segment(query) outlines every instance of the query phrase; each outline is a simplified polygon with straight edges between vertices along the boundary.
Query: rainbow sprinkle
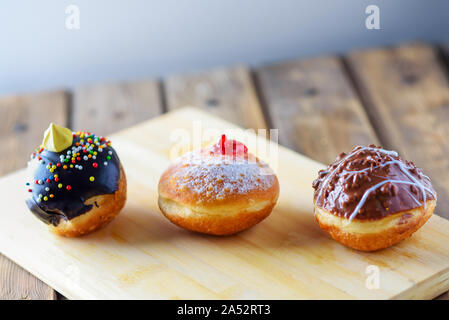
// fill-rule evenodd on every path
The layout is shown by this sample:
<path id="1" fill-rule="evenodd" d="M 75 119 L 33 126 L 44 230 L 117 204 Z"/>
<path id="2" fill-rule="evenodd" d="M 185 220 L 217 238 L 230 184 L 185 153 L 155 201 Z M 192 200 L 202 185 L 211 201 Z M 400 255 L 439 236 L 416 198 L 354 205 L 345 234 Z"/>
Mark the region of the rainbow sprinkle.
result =
<path id="1" fill-rule="evenodd" d="M 100 169 L 102 165 L 107 166 L 109 162 L 105 161 L 96 161 L 98 155 L 102 153 L 104 149 L 111 146 L 111 142 L 103 137 L 95 135 L 89 132 L 78 131 L 73 133 L 74 143 L 60 154 L 58 163 L 47 163 L 46 168 L 48 171 L 48 176 L 43 179 L 35 180 L 33 184 L 40 185 L 49 184 L 45 189 L 44 194 L 39 194 L 36 200 L 38 202 L 47 201 L 56 197 L 52 190 L 65 190 L 66 193 L 72 189 L 71 185 L 64 183 L 58 174 L 59 170 L 63 171 L 72 169 L 82 171 L 87 164 L 95 169 Z M 41 144 L 31 155 L 31 160 L 36 159 L 42 164 L 46 164 L 40 155 L 44 150 Z M 32 183 L 26 181 L 27 192 L 32 192 Z M 106 160 L 111 160 L 112 151 L 108 151 L 108 155 L 106 156 Z M 95 181 L 95 176 L 90 176 L 88 179 L 90 183 Z"/>

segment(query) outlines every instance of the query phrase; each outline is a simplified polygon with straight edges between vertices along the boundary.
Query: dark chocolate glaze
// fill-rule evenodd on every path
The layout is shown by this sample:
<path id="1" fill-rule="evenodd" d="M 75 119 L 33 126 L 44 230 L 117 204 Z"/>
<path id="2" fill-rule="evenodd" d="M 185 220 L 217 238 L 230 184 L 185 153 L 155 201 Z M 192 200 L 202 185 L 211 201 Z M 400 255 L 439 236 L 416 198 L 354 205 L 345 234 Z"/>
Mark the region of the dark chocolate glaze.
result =
<path id="1" fill-rule="evenodd" d="M 355 147 L 349 154 L 341 153 L 333 164 L 329 165 L 327 169 L 319 171 L 319 176 L 313 183 L 315 205 L 338 216 L 350 219 L 367 220 L 377 220 L 392 214 L 416 208 L 425 205 L 426 200 L 436 200 L 436 194 L 428 177 L 424 175 L 421 169 L 416 167 L 413 162 L 403 160 L 393 151 L 389 151 L 371 145 L 367 147 Z"/>
<path id="2" fill-rule="evenodd" d="M 42 149 L 33 154 L 28 165 L 29 179 L 27 186 L 29 196 L 26 202 L 31 211 L 41 220 L 48 224 L 58 225 L 61 219 L 72 219 L 89 211 L 94 206 L 83 204 L 86 200 L 92 197 L 105 194 L 111 194 L 118 191 L 120 175 L 120 160 L 108 141 L 100 137 L 95 140 L 95 135 L 88 135 L 92 140 L 94 147 L 89 144 L 92 150 L 79 150 L 79 156 L 75 157 L 73 164 L 71 156 L 75 148 L 79 148 L 83 145 L 76 146 L 82 140 L 79 134 L 74 134 L 73 142 L 71 146 L 63 151 L 57 153 Z M 61 160 L 60 155 L 66 156 L 68 151 L 72 152 L 67 163 Z M 50 173 L 51 166 L 60 164 Z M 89 153 L 91 157 L 84 161 L 84 156 L 88 157 Z M 35 183 L 42 180 L 42 184 Z M 88 142 L 86 137 L 83 142 Z M 99 146 L 102 151 L 99 153 Z M 51 162 L 50 170 L 48 167 Z M 63 169 L 65 164 L 67 168 Z M 94 180 L 90 181 L 92 176 Z"/>

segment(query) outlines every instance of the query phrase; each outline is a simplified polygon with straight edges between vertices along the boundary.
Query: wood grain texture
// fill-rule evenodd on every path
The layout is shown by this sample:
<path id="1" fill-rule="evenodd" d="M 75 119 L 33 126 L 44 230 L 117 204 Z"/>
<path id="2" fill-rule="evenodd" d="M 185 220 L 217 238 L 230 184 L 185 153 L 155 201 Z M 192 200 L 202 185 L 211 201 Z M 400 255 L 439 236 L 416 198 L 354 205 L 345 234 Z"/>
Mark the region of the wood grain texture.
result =
<path id="1" fill-rule="evenodd" d="M 0 257 L 0 300 L 56 300 L 56 292 L 50 287 L 21 267 L 2 255 Z"/>
<path id="2" fill-rule="evenodd" d="M 0 147 L 3 151 L 0 157 L 0 176 L 17 169 L 25 167 L 31 153 L 41 142 L 43 132 L 51 122 L 66 126 L 68 119 L 68 98 L 66 93 L 61 91 L 52 92 L 0 98 L 0 117 L 2 121 L 0 128 Z M 3 256 L 0 256 L 0 299 L 56 299 L 54 290 L 26 271 Z"/>
<path id="3" fill-rule="evenodd" d="M 167 78 L 164 83 L 168 110 L 174 110 L 182 107 L 189 106 L 197 107 L 201 109 L 245 128 L 262 129 L 267 128 L 262 109 L 257 96 L 250 72 L 246 67 L 235 67 L 233 68 L 224 68 L 193 74 L 172 76 Z"/>
<path id="4" fill-rule="evenodd" d="M 52 92 L 19 96 L 4 97 L 0 98 L 0 117 L 2 121 L 0 128 L 0 148 L 3 150 L 0 163 L 0 175 L 26 166 L 28 160 L 31 153 L 38 147 L 42 140 L 44 130 L 48 127 L 50 122 L 65 126 L 67 125 L 68 117 L 68 98 L 66 93 L 61 91 Z"/>
<path id="5" fill-rule="evenodd" d="M 323 163 L 333 162 L 338 154 L 349 151 L 356 145 L 365 145 L 379 142 L 364 111 L 345 74 L 341 63 L 336 57 L 323 57 L 263 66 L 255 71 L 263 99 L 271 119 L 272 126 L 279 129 L 279 137 L 280 143 Z"/>
<path id="6" fill-rule="evenodd" d="M 172 149 L 181 142 L 171 140 L 170 134 L 175 129 L 187 130 L 192 135 L 192 122 L 199 121 L 205 129 L 216 129 L 217 137 L 207 137 L 213 142 L 224 129 L 235 128 L 232 124 L 212 117 L 195 109 L 187 109 L 168 114 L 111 136 L 111 140 L 125 167 L 128 181 L 128 201 L 122 213 L 106 228 L 80 239 L 60 238 L 48 232 L 44 224 L 30 216 L 21 196 L 24 186 L 18 181 L 23 179 L 23 170 L 0 180 L 0 194 L 8 194 L 14 215 L 7 215 L 0 211 L 0 250 L 53 286 L 69 298 L 206 299 L 272 298 L 281 299 L 308 298 L 312 299 L 391 298 L 431 298 L 440 294 L 449 287 L 449 248 L 445 240 L 449 237 L 449 221 L 435 215 L 412 237 L 388 249 L 372 253 L 358 252 L 344 247 L 331 239 L 318 227 L 313 214 L 313 190 L 310 186 L 321 164 L 284 148 L 279 147 L 279 157 L 263 157 L 277 172 L 281 187 L 279 201 L 270 217 L 251 229 L 230 237 L 215 237 L 196 234 L 176 227 L 164 218 L 157 208 L 157 183 L 161 173 L 171 161 Z M 366 266 L 377 265 L 380 271 L 380 289 L 370 291 L 366 286 Z M 245 136 L 243 131 L 235 132 L 233 137 L 242 140 Z"/>
<path id="7" fill-rule="evenodd" d="M 449 120 L 449 85 L 447 77 L 434 48 L 423 44 L 417 43 L 398 47 L 355 52 L 351 53 L 347 60 L 351 71 L 359 87 L 360 93 L 376 128 L 382 143 L 385 147 L 397 150 L 404 158 L 412 160 L 429 175 L 438 194 L 438 205 L 436 209 L 437 214 L 448 217 L 449 199 L 449 128 L 447 124 Z"/>
<path id="8" fill-rule="evenodd" d="M 107 135 L 111 133 L 149 119 L 162 113 L 163 109 L 160 89 L 158 81 L 145 81 L 126 83 L 115 83 L 86 86 L 75 89 L 73 96 L 73 117 L 72 126 L 74 130 L 87 130 L 92 131 L 99 135 Z"/>

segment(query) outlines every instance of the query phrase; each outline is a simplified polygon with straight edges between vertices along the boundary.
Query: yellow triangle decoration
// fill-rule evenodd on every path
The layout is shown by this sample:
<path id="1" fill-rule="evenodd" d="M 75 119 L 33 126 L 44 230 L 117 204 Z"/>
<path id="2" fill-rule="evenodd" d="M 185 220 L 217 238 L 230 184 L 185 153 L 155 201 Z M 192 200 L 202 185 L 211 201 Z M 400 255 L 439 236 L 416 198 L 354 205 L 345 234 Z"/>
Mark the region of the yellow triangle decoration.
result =
<path id="1" fill-rule="evenodd" d="M 45 132 L 42 144 L 43 148 L 49 151 L 55 152 L 59 152 L 71 146 L 73 141 L 72 131 L 70 129 L 62 127 L 52 123 L 51 122 L 48 128 Z"/>

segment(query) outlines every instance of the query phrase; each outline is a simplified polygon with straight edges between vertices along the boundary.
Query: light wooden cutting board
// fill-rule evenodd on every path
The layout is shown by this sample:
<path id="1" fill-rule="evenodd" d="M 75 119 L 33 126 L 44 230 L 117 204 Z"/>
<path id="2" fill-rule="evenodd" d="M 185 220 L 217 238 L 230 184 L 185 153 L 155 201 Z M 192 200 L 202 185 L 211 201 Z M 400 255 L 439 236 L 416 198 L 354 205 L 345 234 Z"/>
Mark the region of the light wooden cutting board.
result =
<path id="1" fill-rule="evenodd" d="M 313 215 L 311 183 L 323 165 L 279 146 L 279 157 L 265 157 L 277 171 L 281 188 L 279 202 L 270 217 L 251 229 L 231 237 L 216 237 L 197 234 L 176 227 L 163 217 L 157 206 L 157 187 L 159 176 L 168 165 L 179 138 L 186 135 L 211 136 L 203 144 L 214 141 L 226 129 L 237 127 L 194 109 L 182 109 L 111 136 L 112 142 L 122 161 L 128 178 L 128 201 L 123 211 L 108 227 L 91 235 L 76 239 L 62 238 L 49 233 L 46 227 L 28 211 L 24 201 L 25 185 L 24 171 L 19 171 L 0 179 L 0 191 L 2 207 L 0 214 L 0 251 L 67 297 L 77 299 L 113 298 L 160 299 L 260 299 L 349 299 L 432 298 L 449 289 L 449 222 L 435 215 L 411 238 L 391 248 L 376 253 L 362 253 L 343 247 L 319 229 Z M 375 274 L 379 270 L 379 289 L 366 286 L 367 278 Z M 230 132 L 230 136 L 244 139 L 243 132 Z M 218 129 L 208 133 L 207 128 Z"/>

